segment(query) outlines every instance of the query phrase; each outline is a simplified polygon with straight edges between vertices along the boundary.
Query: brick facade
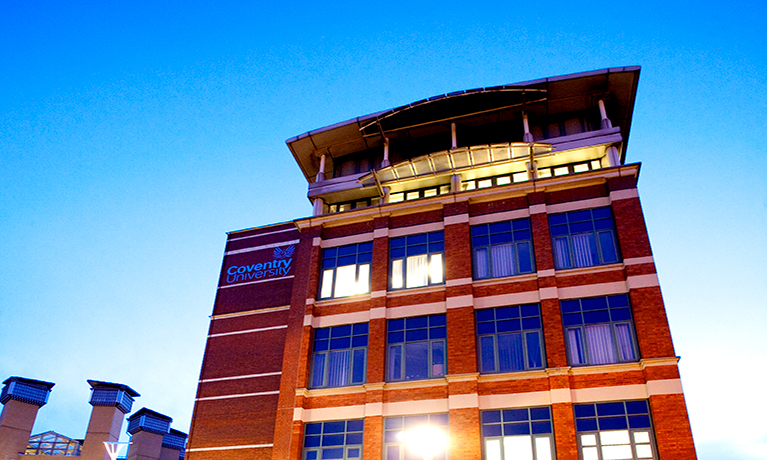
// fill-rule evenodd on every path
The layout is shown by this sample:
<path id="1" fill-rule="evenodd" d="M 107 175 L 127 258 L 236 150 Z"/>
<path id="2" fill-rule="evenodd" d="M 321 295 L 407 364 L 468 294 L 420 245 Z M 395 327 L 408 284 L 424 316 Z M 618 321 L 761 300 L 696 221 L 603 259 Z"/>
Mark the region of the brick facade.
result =
<path id="1" fill-rule="evenodd" d="M 274 250 L 274 260 L 287 260 L 285 247 L 292 246 L 292 272 L 274 280 L 240 286 L 220 286 L 209 333 L 187 455 L 193 460 L 303 459 L 306 423 L 364 419 L 363 458 L 386 459 L 384 425 L 387 417 L 448 413 L 451 459 L 484 458 L 481 411 L 533 407 L 551 408 L 552 440 L 557 460 L 580 459 L 574 404 L 645 400 L 649 403 L 655 458 L 696 458 L 668 323 L 637 191 L 638 165 L 626 164 L 558 177 L 454 193 L 297 220 L 291 223 L 230 234 L 221 282 L 225 282 L 231 259 L 238 267 L 254 265 L 245 255 Z M 629 298 L 635 359 L 614 360 L 608 364 L 574 365 L 567 349 L 574 345 L 568 333 L 560 300 L 621 295 Z M 539 305 L 544 363 L 539 367 L 517 372 L 481 373 L 476 317 L 479 310 L 526 304 Z M 389 320 L 446 314 L 446 375 L 430 379 L 387 382 Z M 551 214 L 607 207 L 612 211 L 619 262 L 589 264 L 580 268 L 555 269 L 555 249 L 549 222 Z M 316 329 L 358 323 L 368 323 L 364 384 L 311 388 L 313 342 Z M 475 225 L 529 218 L 533 273 L 475 280 L 471 228 Z M 444 281 L 430 286 L 394 290 L 390 288 L 390 235 L 408 235 L 442 230 L 444 237 Z M 369 287 L 365 293 L 348 297 L 319 299 L 322 251 L 372 241 Z"/>

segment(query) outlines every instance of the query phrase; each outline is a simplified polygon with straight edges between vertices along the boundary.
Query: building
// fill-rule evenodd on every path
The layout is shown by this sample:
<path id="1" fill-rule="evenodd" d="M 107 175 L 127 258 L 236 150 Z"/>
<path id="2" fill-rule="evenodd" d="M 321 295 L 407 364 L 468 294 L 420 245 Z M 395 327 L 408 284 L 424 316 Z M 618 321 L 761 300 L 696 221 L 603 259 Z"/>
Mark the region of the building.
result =
<path id="1" fill-rule="evenodd" d="M 189 460 L 375 459 L 398 460 L 417 458 L 403 443 L 402 433 L 423 424 L 447 434 L 450 445 L 433 459 L 692 459 L 696 456 L 675 355 L 637 188 L 640 164 L 625 161 L 640 68 L 624 67 L 451 93 L 315 130 L 286 141 L 306 180 L 314 215 L 289 222 L 231 232 L 228 238 L 202 367 L 187 453 Z"/>
<path id="2" fill-rule="evenodd" d="M 4 406 L 0 415 L 0 460 L 22 460 L 27 457 L 39 456 L 50 457 L 78 457 L 82 460 L 115 460 L 117 456 L 127 454 L 127 460 L 183 460 L 187 434 L 170 428 L 172 418 L 145 408 L 140 409 L 128 417 L 128 432 L 131 436 L 130 448 L 119 441 L 122 424 L 126 414 L 130 412 L 136 397 L 141 396 L 135 390 L 123 384 L 93 380 L 87 380 L 91 390 L 89 403 L 93 406 L 84 439 L 73 439 L 53 431 L 31 435 L 39 409 L 46 404 L 54 383 L 15 376 L 6 379 L 0 392 L 0 403 Z"/>

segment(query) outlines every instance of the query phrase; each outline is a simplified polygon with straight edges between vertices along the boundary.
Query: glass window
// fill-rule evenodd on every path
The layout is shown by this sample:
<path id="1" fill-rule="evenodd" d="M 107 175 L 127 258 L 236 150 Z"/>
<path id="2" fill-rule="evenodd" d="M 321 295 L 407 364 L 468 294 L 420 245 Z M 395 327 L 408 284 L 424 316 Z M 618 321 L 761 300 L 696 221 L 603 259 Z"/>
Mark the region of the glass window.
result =
<path id="1" fill-rule="evenodd" d="M 516 220 L 484 224 L 471 227 L 474 279 L 494 278 L 534 272 L 534 266 L 532 240 L 530 224 L 530 220 L 526 218 Z"/>
<path id="2" fill-rule="evenodd" d="M 555 268 L 560 269 L 600 265 L 613 263 L 621 261 L 611 210 L 608 206 L 603 208 L 589 209 L 549 215 L 549 223 L 555 262 Z"/>
<path id="3" fill-rule="evenodd" d="M 526 305 L 476 310 L 476 323 L 479 353 L 479 365 L 481 373 L 500 373 L 545 368 L 545 357 L 539 304 Z"/>
<path id="4" fill-rule="evenodd" d="M 589 365 L 636 361 L 638 357 L 636 346 L 631 309 L 627 293 L 612 296 L 565 300 L 560 301 L 562 315 L 569 361 L 570 365 Z"/>
<path id="5" fill-rule="evenodd" d="M 628 459 L 633 460 L 657 458 L 653 437 L 649 409 L 647 401 L 628 401 L 582 404 L 574 404 L 574 408 L 578 445 L 583 460 L 599 460 Z"/>
<path id="6" fill-rule="evenodd" d="M 359 323 L 357 324 L 336 326 L 316 329 L 314 333 L 311 381 L 311 387 L 315 388 L 324 387 L 335 387 L 360 384 L 365 383 L 366 371 L 366 359 L 368 340 L 368 323 Z"/>
<path id="7" fill-rule="evenodd" d="M 399 417 L 388 417 L 384 419 L 384 454 L 383 458 L 386 460 L 422 460 L 422 457 L 413 452 L 409 451 L 403 441 L 403 435 L 405 431 L 424 426 L 430 426 L 444 431 L 446 437 L 448 433 L 448 413 L 441 414 L 419 415 Z M 434 460 L 445 460 L 447 455 L 445 450 L 436 454 L 431 458 Z"/>
<path id="8" fill-rule="evenodd" d="M 410 288 L 444 283 L 444 231 L 434 232 L 393 238 L 389 240 L 390 250 L 390 285 L 392 289 Z"/>
<path id="9" fill-rule="evenodd" d="M 446 374 L 446 314 L 408 318 L 394 319 L 388 321 L 387 344 L 387 379 L 391 381 L 414 380 L 442 377 Z"/>
<path id="10" fill-rule="evenodd" d="M 320 295 L 320 299 L 345 297 L 359 294 L 368 293 L 370 289 L 370 271 L 372 259 L 372 242 L 362 243 L 324 249 L 322 255 L 322 269 Z"/>
<path id="11" fill-rule="evenodd" d="M 555 458 L 554 442 L 550 407 L 525 408 L 485 411 L 481 412 L 483 446 L 483 459 L 488 460 L 524 459 L 531 460 L 551 460 Z"/>
<path id="12" fill-rule="evenodd" d="M 364 420 L 360 420 L 336 421 L 309 423 L 305 425 L 303 460 L 350 459 L 362 459 Z"/>

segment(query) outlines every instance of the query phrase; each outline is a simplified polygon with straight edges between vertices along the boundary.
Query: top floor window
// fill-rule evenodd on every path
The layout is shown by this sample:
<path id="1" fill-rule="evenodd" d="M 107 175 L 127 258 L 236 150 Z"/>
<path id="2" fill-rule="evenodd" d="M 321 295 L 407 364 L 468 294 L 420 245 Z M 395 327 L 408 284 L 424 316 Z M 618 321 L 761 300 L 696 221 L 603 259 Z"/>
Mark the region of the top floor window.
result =
<path id="1" fill-rule="evenodd" d="M 390 283 L 392 289 L 409 288 L 444 283 L 443 270 L 444 236 L 443 231 L 427 233 L 407 236 L 390 239 L 390 258 L 391 270 Z"/>
<path id="2" fill-rule="evenodd" d="M 526 218 L 509 221 L 478 225 L 471 227 L 472 248 L 474 267 L 474 279 L 480 279 L 501 277 L 534 272 L 533 252 L 530 220 Z"/>
<path id="3" fill-rule="evenodd" d="M 556 269 L 561 269 L 593 266 L 614 263 L 620 261 L 616 235 L 610 207 L 574 211 L 558 214 L 548 215 Z"/>
<path id="4" fill-rule="evenodd" d="M 360 294 L 368 293 L 370 289 L 370 273 L 372 258 L 372 242 L 361 243 L 325 249 L 322 254 L 322 273 L 320 299 L 344 297 Z"/>

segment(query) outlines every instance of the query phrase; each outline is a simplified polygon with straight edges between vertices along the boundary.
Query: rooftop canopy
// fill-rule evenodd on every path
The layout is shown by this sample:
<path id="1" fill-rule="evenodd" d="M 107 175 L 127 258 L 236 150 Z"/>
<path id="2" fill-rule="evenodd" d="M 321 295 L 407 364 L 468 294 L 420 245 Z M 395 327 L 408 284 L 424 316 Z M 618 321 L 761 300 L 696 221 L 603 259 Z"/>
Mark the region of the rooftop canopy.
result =
<path id="1" fill-rule="evenodd" d="M 596 106 L 600 98 L 608 105 L 608 114 L 613 126 L 620 126 L 624 140 L 628 139 L 640 67 L 634 66 L 592 71 L 511 84 L 453 92 L 428 98 L 395 108 L 359 117 L 302 134 L 286 141 L 307 180 L 312 183 L 319 169 L 320 157 L 325 154 L 332 159 L 378 147 L 383 147 L 384 139 L 397 140 L 413 139 L 450 130 L 450 123 L 466 126 L 477 126 L 494 121 L 520 118 L 523 110 L 532 117 L 571 112 Z M 436 147 L 434 151 L 444 150 Z"/>

